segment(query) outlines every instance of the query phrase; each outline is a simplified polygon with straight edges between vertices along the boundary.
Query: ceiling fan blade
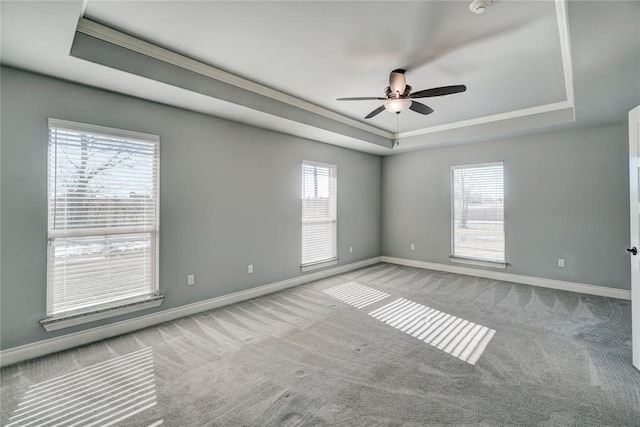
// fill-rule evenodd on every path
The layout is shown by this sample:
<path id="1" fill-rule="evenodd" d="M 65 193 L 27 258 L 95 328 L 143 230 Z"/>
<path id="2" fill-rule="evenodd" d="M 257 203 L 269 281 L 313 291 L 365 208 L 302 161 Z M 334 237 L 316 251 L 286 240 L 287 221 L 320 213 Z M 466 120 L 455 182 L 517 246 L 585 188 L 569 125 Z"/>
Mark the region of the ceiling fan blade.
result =
<path id="1" fill-rule="evenodd" d="M 368 119 L 373 117 L 377 115 L 385 109 L 385 107 L 386 106 L 382 105 L 368 114 L 369 115 L 365 116 L 365 119 Z"/>
<path id="2" fill-rule="evenodd" d="M 434 110 L 428 106 L 423 104 L 413 100 L 409 109 L 418 113 L 426 115 L 429 114 L 433 113 Z"/>
<path id="3" fill-rule="evenodd" d="M 380 97 L 350 97 L 346 98 L 337 98 L 338 101 L 350 101 L 369 100 L 385 100 L 388 98 Z"/>
<path id="4" fill-rule="evenodd" d="M 458 93 L 466 91 L 466 85 L 455 85 L 453 86 L 447 86 L 418 91 L 410 94 L 408 98 L 420 98 L 440 96 Z"/>

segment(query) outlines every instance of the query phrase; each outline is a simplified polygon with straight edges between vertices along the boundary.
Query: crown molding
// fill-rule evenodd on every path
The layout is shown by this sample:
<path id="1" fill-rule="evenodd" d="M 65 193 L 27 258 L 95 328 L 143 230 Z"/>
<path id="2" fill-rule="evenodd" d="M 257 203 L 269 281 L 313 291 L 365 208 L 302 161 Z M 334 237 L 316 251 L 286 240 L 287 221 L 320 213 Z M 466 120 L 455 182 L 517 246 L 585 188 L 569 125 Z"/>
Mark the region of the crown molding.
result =
<path id="1" fill-rule="evenodd" d="M 78 32 L 176 66 L 222 82 L 269 98 L 321 116 L 383 137 L 391 139 L 392 133 L 342 115 L 322 107 L 233 74 L 196 60 L 121 32 L 85 18 L 81 18 L 77 27 Z"/>
<path id="2" fill-rule="evenodd" d="M 567 0 L 556 0 L 555 2 L 559 33 L 560 44 L 564 75 L 565 83 L 565 88 L 567 101 L 573 108 L 575 104 L 574 97 L 573 74 L 572 58 L 570 38 L 569 23 L 567 11 Z M 574 121 L 575 119 L 575 111 L 574 113 Z"/>
<path id="3" fill-rule="evenodd" d="M 77 28 L 78 32 L 167 63 L 280 102 L 343 124 L 389 139 L 391 143 L 399 139 L 431 134 L 457 129 L 509 120 L 570 109 L 575 122 L 575 113 L 573 73 L 567 4 L 567 0 L 554 0 L 555 4 L 562 61 L 566 100 L 522 109 L 408 131 L 407 132 L 393 133 L 343 115 L 288 94 L 249 80 L 170 50 L 148 42 L 85 18 L 80 19 Z"/>
<path id="4" fill-rule="evenodd" d="M 563 74 L 565 86 L 565 94 L 566 100 L 554 103 L 547 104 L 486 116 L 435 126 L 404 132 L 391 134 L 394 140 L 456 129 L 471 126 L 484 124 L 532 115 L 568 109 L 571 109 L 573 114 L 573 121 L 575 121 L 575 110 L 573 76 L 572 58 L 568 17 L 567 10 L 567 0 L 555 0 L 556 15 L 558 24 L 560 46 L 563 68 Z"/>
<path id="5" fill-rule="evenodd" d="M 569 108 L 573 110 L 573 105 L 567 101 L 560 101 L 562 102 L 553 103 L 502 113 L 461 121 L 405 132 L 398 134 L 394 134 L 394 139 L 403 139 L 416 136 L 440 132 L 478 125 L 501 121 L 551 112 L 565 110 Z"/>

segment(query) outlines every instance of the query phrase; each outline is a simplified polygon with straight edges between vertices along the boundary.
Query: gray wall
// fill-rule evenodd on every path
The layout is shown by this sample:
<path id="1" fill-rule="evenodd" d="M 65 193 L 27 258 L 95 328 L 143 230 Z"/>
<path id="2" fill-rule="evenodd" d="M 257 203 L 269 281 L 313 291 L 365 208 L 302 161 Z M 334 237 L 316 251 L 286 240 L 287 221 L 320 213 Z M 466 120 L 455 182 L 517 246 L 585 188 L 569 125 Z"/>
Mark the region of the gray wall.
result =
<path id="1" fill-rule="evenodd" d="M 381 255 L 381 161 L 378 157 L 236 123 L 8 68 L 2 68 L 1 91 L 1 268 L 0 285 L 1 337 L 0 348 L 5 349 L 136 316 L 131 314 L 47 334 L 38 322 L 45 317 L 47 223 L 46 172 L 47 119 L 51 117 L 161 135 L 160 292 L 166 296 L 162 307 L 138 313 L 143 314 L 175 307 L 290 278 L 300 276 L 301 239 L 300 224 L 300 169 L 303 159 L 336 164 L 338 168 L 338 254 L 341 265 Z M 196 285 L 187 287 L 187 273 L 195 273 Z M 255 274 L 247 275 L 248 263 L 254 264 Z M 352 255 L 348 251 L 349 246 L 355 247 Z"/>
<path id="2" fill-rule="evenodd" d="M 161 135 L 161 211 L 160 290 L 166 297 L 162 307 L 139 314 L 172 308 L 300 275 L 300 164 L 304 159 L 338 164 L 338 255 L 342 264 L 383 255 L 448 264 L 450 251 L 450 193 L 449 174 L 451 165 L 503 160 L 505 167 L 507 272 L 626 289 L 630 288 L 629 258 L 624 251 L 629 239 L 628 212 L 627 127 L 621 124 L 416 152 L 381 158 L 294 137 L 12 69 L 2 67 L 1 92 L 1 199 L 0 348 L 5 349 L 136 316 L 132 314 L 50 333 L 45 332 L 38 322 L 46 316 L 46 162 L 47 118 L 52 117 Z M 186 287 L 186 274 L 196 274 L 196 286 Z M 566 269 L 557 268 L 558 257 L 566 258 Z M 253 262 L 256 273 L 247 275 L 246 266 Z"/>
<path id="3" fill-rule="evenodd" d="M 454 165 L 504 160 L 505 190 L 505 219 L 507 272 L 545 278 L 625 289 L 630 289 L 629 257 L 624 251 L 629 241 L 628 158 L 628 132 L 625 124 L 566 131 L 404 154 L 383 158 L 383 255 L 447 264 L 451 249 L 450 220 L 451 205 L 450 190 L 450 166 Z M 557 267 L 557 258 L 566 258 L 566 268 Z M 416 243 L 415 251 L 410 250 L 410 243 Z"/>

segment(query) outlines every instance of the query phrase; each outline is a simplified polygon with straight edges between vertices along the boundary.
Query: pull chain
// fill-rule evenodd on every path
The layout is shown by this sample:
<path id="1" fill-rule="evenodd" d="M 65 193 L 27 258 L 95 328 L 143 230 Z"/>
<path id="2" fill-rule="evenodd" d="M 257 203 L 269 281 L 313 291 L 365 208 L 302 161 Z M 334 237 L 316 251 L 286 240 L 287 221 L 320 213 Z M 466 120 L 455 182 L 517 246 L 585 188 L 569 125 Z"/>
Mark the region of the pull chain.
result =
<path id="1" fill-rule="evenodd" d="M 398 146 L 399 144 L 399 115 L 401 114 L 397 113 L 396 116 L 396 130 L 395 141 L 395 145 Z"/>

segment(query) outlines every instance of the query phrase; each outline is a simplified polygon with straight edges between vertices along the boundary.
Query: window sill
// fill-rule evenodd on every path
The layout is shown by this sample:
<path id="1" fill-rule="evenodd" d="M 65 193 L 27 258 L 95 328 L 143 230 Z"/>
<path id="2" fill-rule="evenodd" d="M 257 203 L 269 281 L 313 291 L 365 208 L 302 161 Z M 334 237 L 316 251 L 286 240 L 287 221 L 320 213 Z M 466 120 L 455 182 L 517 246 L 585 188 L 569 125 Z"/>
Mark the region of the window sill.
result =
<path id="1" fill-rule="evenodd" d="M 503 262 L 489 261 L 472 259 L 468 258 L 463 258 L 452 256 L 450 256 L 450 261 L 456 263 L 466 264 L 486 267 L 502 269 L 506 269 L 509 263 Z"/>
<path id="2" fill-rule="evenodd" d="M 120 304 L 87 312 L 65 314 L 58 316 L 45 319 L 40 321 L 41 325 L 49 332 L 74 326 L 95 321 L 120 315 L 133 312 L 160 306 L 165 296 L 161 295 L 120 303 Z"/>
<path id="3" fill-rule="evenodd" d="M 301 271 L 304 272 L 310 271 L 326 267 L 337 264 L 338 263 L 338 259 L 336 258 L 334 259 L 326 260 L 318 262 L 307 264 L 301 266 Z"/>

